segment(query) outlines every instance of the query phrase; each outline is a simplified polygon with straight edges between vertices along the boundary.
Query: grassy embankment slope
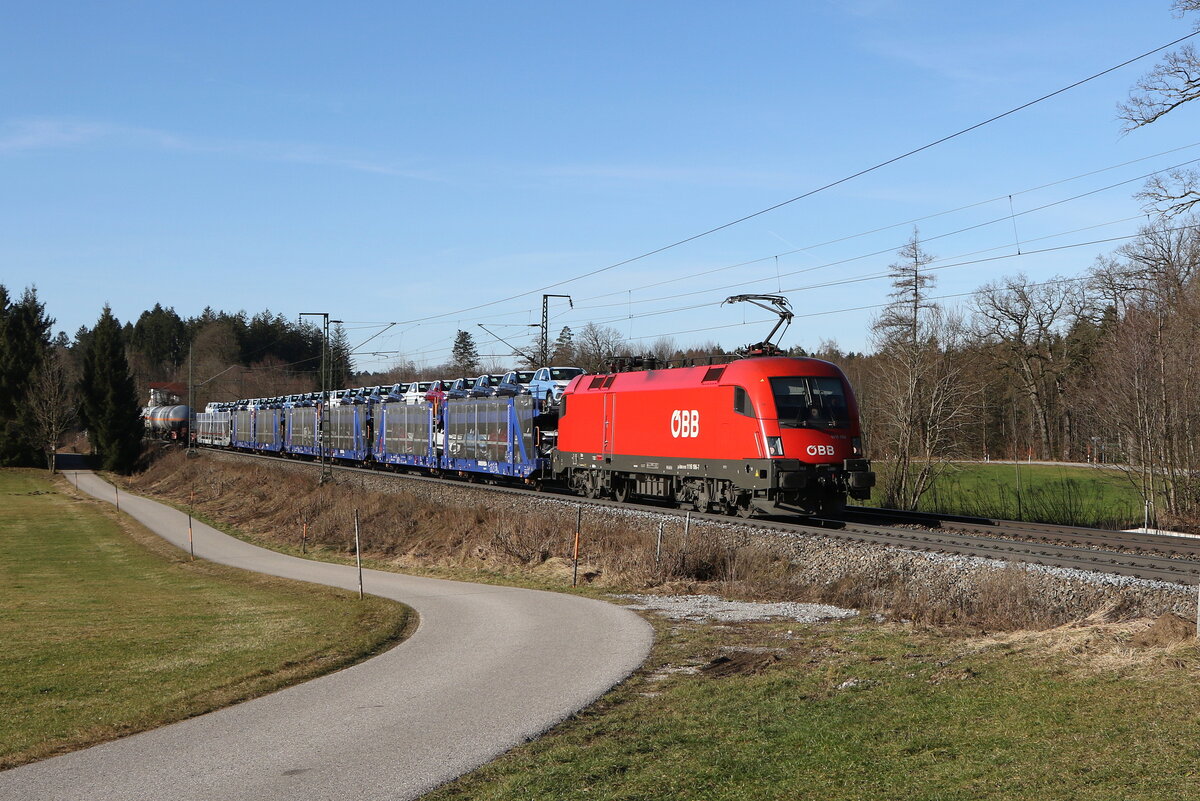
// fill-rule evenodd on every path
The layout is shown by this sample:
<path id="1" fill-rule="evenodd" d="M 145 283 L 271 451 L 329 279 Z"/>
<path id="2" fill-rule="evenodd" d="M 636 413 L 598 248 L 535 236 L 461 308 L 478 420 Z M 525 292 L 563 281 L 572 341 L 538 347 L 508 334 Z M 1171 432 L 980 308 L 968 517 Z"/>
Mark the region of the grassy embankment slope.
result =
<path id="1" fill-rule="evenodd" d="M 0 470 L 0 705 L 0 769 L 185 718 L 330 672 L 376 653 L 402 637 L 409 619 L 408 609 L 374 597 L 361 602 L 351 593 L 260 576 L 201 561 L 196 562 L 98 501 L 79 497 L 61 477 L 52 483 L 41 472 Z"/>
<path id="2" fill-rule="evenodd" d="M 1117 470 L 1082 466 L 1014 463 L 953 463 L 936 480 L 930 490 L 921 500 L 919 508 L 924 511 L 1063 524 L 1118 528 L 1140 527 L 1143 517 L 1142 500 L 1124 473 Z M 876 462 L 876 470 L 883 474 L 890 468 L 887 462 Z M 882 503 L 880 490 L 876 488 L 871 504 L 877 506 Z"/>

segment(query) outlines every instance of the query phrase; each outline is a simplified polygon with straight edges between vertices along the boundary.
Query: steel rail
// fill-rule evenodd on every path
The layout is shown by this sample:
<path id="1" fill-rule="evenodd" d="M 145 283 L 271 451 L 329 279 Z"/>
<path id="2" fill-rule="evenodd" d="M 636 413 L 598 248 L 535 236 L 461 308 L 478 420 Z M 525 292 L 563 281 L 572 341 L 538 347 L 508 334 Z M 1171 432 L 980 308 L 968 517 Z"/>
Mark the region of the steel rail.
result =
<path id="1" fill-rule="evenodd" d="M 1126 550 L 1130 549 L 1181 558 L 1200 559 L 1200 538 L 1178 535 L 1120 531 L 1087 527 L 972 517 L 900 510 L 859 507 L 846 507 L 845 519 L 864 522 L 881 521 L 896 523 L 908 523 L 984 536 L 1002 536 L 1041 542 Z"/>

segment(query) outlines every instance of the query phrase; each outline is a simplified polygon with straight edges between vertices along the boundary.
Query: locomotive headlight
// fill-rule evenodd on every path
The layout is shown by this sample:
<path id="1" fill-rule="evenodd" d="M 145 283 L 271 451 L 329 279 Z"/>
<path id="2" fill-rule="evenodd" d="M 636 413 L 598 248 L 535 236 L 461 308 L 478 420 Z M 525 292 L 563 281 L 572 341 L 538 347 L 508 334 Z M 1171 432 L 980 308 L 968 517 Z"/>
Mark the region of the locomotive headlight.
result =
<path id="1" fill-rule="evenodd" d="M 856 457 L 861 457 L 863 454 L 861 437 L 855 437 L 851 439 L 852 449 L 852 454 Z"/>
<path id="2" fill-rule="evenodd" d="M 782 438 L 778 436 L 768 436 L 766 439 L 768 454 L 770 456 L 783 456 L 783 451 Z"/>

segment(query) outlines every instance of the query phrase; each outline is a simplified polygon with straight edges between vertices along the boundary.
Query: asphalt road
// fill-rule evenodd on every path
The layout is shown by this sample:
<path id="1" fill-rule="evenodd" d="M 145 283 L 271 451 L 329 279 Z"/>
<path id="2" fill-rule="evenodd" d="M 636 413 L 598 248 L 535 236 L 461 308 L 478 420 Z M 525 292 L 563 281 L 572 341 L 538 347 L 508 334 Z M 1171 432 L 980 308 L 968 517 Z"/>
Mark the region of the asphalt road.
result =
<path id="1" fill-rule="evenodd" d="M 271 799 L 411 799 L 483 764 L 521 742 L 531 739 L 585 706 L 631 673 L 646 657 L 652 642 L 652 628 L 634 613 L 617 606 L 568 595 L 365 571 L 365 591 L 407 603 L 419 612 L 421 624 L 410 639 L 379 657 L 320 679 L 177 724 L 0 773 L 0 798 L 4 801 L 174 799 L 267 801 Z M 279 576 L 357 590 L 357 574 L 353 568 L 286 556 L 252 546 L 196 522 L 193 532 L 196 557 Z M 187 546 L 187 515 L 156 502 L 120 493 L 120 509 L 184 550 Z M 116 500 L 115 488 L 90 472 L 77 473 L 79 488 L 109 502 Z"/>

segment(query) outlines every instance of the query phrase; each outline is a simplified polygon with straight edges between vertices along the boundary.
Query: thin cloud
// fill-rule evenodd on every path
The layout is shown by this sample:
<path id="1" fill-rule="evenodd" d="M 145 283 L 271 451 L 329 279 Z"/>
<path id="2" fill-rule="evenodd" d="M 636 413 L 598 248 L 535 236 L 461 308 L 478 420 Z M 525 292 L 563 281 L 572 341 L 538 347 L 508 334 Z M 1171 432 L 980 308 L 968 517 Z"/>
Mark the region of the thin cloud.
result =
<path id="1" fill-rule="evenodd" d="M 7 153 L 41 149 L 62 148 L 85 144 L 103 138 L 107 132 L 107 126 L 91 123 L 81 123 L 58 120 L 18 120 L 6 124 L 4 133 L 0 135 L 0 153 Z"/>
<path id="2" fill-rule="evenodd" d="M 739 186 L 770 186 L 791 185 L 795 180 L 795 176 L 786 176 L 774 171 L 752 171 L 681 167 L 677 168 L 640 165 L 598 165 L 577 164 L 545 167 L 535 170 L 540 175 L 555 178 L 578 178 L 656 183 L 678 183 L 700 185 Z"/>
<path id="3" fill-rule="evenodd" d="M 1011 38 L 976 39 L 966 42 L 959 38 L 935 35 L 931 38 L 919 41 L 889 37 L 866 42 L 865 46 L 884 58 L 903 63 L 953 82 L 967 85 L 987 87 L 1015 83 L 1025 76 L 1037 74 L 1035 64 L 1044 63 L 1044 40 Z"/>
<path id="4" fill-rule="evenodd" d="M 168 131 L 96 122 L 61 119 L 20 119 L 7 122 L 0 131 L 0 155 L 42 150 L 77 148 L 102 145 L 233 157 L 257 161 L 296 163 L 425 181 L 438 181 L 439 177 L 430 172 L 401 165 L 338 153 L 316 146 L 291 142 L 205 139 L 178 135 Z"/>

